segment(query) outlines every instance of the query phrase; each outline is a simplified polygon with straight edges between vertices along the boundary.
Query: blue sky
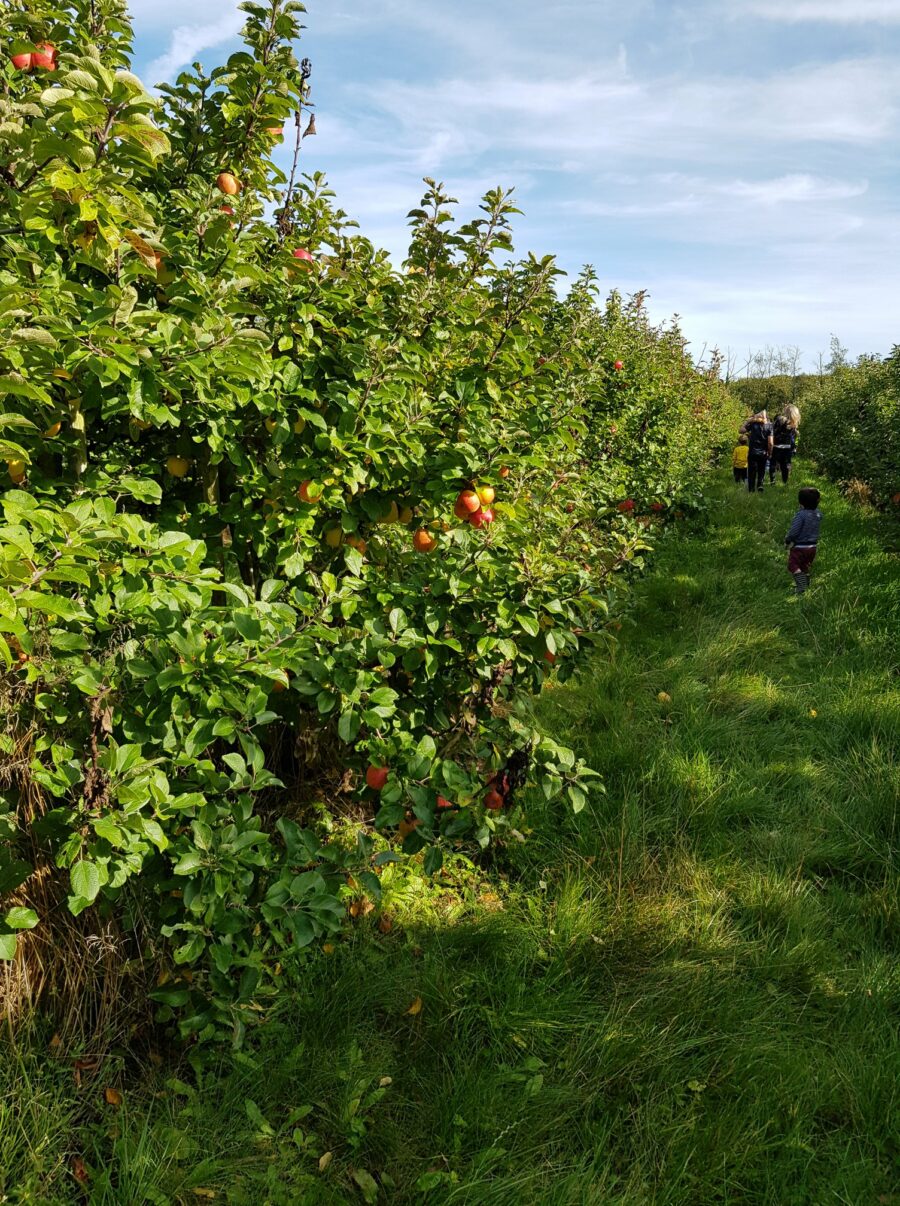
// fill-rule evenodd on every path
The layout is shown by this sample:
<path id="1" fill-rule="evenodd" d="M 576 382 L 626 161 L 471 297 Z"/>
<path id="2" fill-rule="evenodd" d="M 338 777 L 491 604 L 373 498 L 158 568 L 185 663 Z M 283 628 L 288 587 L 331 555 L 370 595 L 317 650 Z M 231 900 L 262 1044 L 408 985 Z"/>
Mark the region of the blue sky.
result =
<path id="1" fill-rule="evenodd" d="M 488 186 L 514 186 L 523 215 L 516 223 L 517 251 L 555 252 L 567 272 L 593 263 L 605 288 L 649 289 L 651 313 L 660 320 L 677 312 L 695 353 L 715 344 L 742 362 L 749 349 L 769 344 L 798 345 L 811 368 L 834 331 L 853 353 L 887 353 L 900 336 L 900 0 L 444 0 L 307 0 L 307 29 L 299 50 L 313 59 L 318 138 L 305 141 L 306 168 L 326 171 L 345 210 L 358 219 L 366 234 L 402 258 L 407 212 L 419 199 L 423 174 L 442 179 L 469 213 Z M 136 26 L 136 70 L 152 84 L 198 59 L 209 69 L 232 50 L 241 16 L 229 0 L 131 0 Z"/>

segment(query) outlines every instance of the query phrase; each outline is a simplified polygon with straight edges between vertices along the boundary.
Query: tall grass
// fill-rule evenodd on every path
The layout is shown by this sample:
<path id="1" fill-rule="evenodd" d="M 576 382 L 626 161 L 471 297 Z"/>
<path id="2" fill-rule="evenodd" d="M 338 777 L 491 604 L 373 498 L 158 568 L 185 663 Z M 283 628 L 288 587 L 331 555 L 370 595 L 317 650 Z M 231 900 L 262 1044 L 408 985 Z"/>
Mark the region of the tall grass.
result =
<path id="1" fill-rule="evenodd" d="M 70 1164 L 76 1153 L 88 1163 L 91 1203 L 196 1202 L 322 1204 L 360 1202 L 578 1206 L 601 1204 L 874 1203 L 896 1192 L 900 903 L 897 875 L 900 573 L 875 516 L 855 509 L 824 484 L 822 548 L 809 595 L 793 600 L 780 542 L 793 510 L 793 490 L 751 498 L 718 484 L 707 520 L 668 536 L 613 652 L 576 686 L 548 690 L 536 708 L 540 722 L 601 769 L 608 788 L 579 815 L 530 800 L 527 843 L 509 842 L 489 870 L 458 868 L 443 893 L 413 890 L 395 898 L 390 934 L 363 922 L 300 981 L 287 983 L 254 1051 L 195 1075 L 187 1068 L 129 1070 L 113 1059 L 75 1088 L 69 1061 L 32 1048 L 0 1062 L 0 1187 L 12 1203 L 82 1201 Z M 125 1089 L 122 1107 L 109 1106 L 102 1093 L 110 1079 Z"/>

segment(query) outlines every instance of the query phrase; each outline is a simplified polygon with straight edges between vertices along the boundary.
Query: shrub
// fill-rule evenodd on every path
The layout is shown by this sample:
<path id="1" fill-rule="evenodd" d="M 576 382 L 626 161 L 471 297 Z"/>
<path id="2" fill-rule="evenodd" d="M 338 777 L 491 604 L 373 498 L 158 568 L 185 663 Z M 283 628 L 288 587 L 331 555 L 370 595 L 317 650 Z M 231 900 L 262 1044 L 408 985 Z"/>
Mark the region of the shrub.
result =
<path id="1" fill-rule="evenodd" d="M 153 99 L 128 69 L 129 24 L 117 0 L 79 0 L 63 10 L 42 2 L 12 7 L 4 32 L 13 55 L 46 41 L 58 48 L 53 75 L 6 68 L 0 177 L 8 235 L 1 265 L 0 384 L 9 479 L 0 538 L 0 642 L 9 757 L 24 732 L 35 738 L 8 791 L 0 888 L 24 894 L 0 925 L 0 955 L 13 956 L 19 932 L 42 923 L 27 901 L 30 843 L 67 878 L 70 912 L 98 908 L 165 940 L 173 962 L 190 970 L 156 989 L 164 1019 L 177 1010 L 184 1033 L 240 1035 L 275 961 L 337 931 L 353 891 L 380 897 L 379 869 L 401 849 L 437 872 L 447 844 L 479 850 L 505 829 L 526 781 L 581 809 L 593 776 L 570 752 L 533 733 L 523 703 L 551 672 L 567 678 L 604 634 L 617 574 L 640 563 L 654 523 L 698 497 L 698 475 L 733 420 L 715 375 L 696 372 L 677 327 L 652 328 L 638 299 L 598 306 L 590 269 L 560 298 L 553 257 L 513 257 L 511 194 L 492 190 L 474 221 L 454 223 L 451 198 L 433 181 L 411 219 L 411 242 L 404 272 L 354 230 L 321 178 L 298 171 L 312 107 L 309 64 L 293 57 L 300 6 L 287 0 L 246 5 L 245 48 L 206 77 L 197 66 Z M 357 842 L 324 839 L 309 805 L 356 799 Z M 294 120 L 294 161 L 288 179 L 272 161 L 277 129 Z M 44 793 L 47 813 L 38 821 L 16 804 L 23 783 Z M 453 514 L 463 492 L 479 492 L 472 520 Z M 282 753 L 292 739 L 308 749 L 303 768 Z M 373 845 L 372 826 L 395 838 L 393 849 Z"/>
<path id="2" fill-rule="evenodd" d="M 864 482 L 877 502 L 900 501 L 900 348 L 896 348 L 891 356 L 883 360 L 876 357 L 862 357 L 853 365 L 838 364 L 806 398 L 804 414 L 804 441 L 825 472 L 845 486 L 855 479 Z"/>

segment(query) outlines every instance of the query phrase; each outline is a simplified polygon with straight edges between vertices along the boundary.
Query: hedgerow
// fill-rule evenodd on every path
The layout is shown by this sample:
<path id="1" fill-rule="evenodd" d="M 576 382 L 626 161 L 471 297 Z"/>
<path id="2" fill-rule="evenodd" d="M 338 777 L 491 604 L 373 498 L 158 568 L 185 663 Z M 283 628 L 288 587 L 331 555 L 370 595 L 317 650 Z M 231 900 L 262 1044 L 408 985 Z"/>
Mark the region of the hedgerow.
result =
<path id="1" fill-rule="evenodd" d="M 207 76 L 197 64 L 154 99 L 129 69 L 131 29 L 119 0 L 80 0 L 62 7 L 25 1 L 8 5 L 0 113 L 0 175 L 6 232 L 0 264 L 0 387 L 8 478 L 0 537 L 0 650 L 6 757 L 0 888 L 14 902 L 2 916 L 0 956 L 21 954 L 20 932 L 45 924 L 28 897 L 35 866 L 66 884 L 68 910 L 110 913 L 185 970 L 156 989 L 163 1019 L 177 1012 L 184 1033 L 240 1035 L 278 961 L 337 932 L 355 893 L 379 899 L 381 866 L 406 854 L 437 873 L 447 847 L 476 852 L 511 829 L 528 783 L 579 810 L 597 778 L 572 753 L 533 731 L 525 703 L 551 673 L 566 679 L 606 640 L 617 592 L 664 522 L 699 501 L 699 476 L 736 421 L 716 375 L 693 365 L 677 326 L 653 327 L 639 298 L 597 305 L 597 282 L 589 269 L 563 294 L 554 258 L 513 253 L 511 193 L 488 192 L 476 218 L 457 224 L 450 196 L 433 180 L 410 217 L 410 251 L 401 269 L 353 228 L 320 175 L 301 172 L 313 111 L 309 64 L 294 57 L 301 6 L 288 0 L 245 4 L 244 48 Z M 318 802 L 356 817 L 357 842 L 332 841 L 312 819 Z M 292 132 L 293 165 L 288 177 L 272 158 L 285 128 Z M 25 792 L 41 792 L 41 810 L 21 807 Z"/>
<path id="2" fill-rule="evenodd" d="M 899 347 L 888 358 L 862 357 L 854 364 L 836 364 L 831 373 L 809 387 L 804 399 L 804 442 L 823 470 L 840 483 L 864 482 L 877 502 L 900 504 L 900 351 Z"/>

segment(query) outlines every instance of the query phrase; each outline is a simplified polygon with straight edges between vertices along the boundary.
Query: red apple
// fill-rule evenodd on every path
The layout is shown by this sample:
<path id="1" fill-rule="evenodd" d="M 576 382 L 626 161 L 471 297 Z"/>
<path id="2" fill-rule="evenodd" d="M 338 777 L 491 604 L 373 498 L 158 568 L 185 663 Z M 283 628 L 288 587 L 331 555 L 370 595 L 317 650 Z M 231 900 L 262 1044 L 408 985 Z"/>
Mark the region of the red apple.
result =
<path id="1" fill-rule="evenodd" d="M 449 809 L 455 807 L 453 803 L 441 795 L 437 795 L 437 807 L 440 809 Z"/>
<path id="2" fill-rule="evenodd" d="M 437 540 L 428 530 L 421 528 L 415 532 L 413 539 L 413 544 L 416 551 L 420 553 L 429 553 L 433 551 L 437 545 Z"/>
<path id="3" fill-rule="evenodd" d="M 299 260 L 310 262 L 314 262 L 314 258 L 310 252 L 304 248 L 296 248 L 292 253 L 293 258 Z"/>
<path id="4" fill-rule="evenodd" d="M 630 499 L 626 499 L 618 504 L 617 508 L 619 512 L 627 514 L 628 513 L 633 512 L 635 506 L 634 501 Z"/>
<path id="5" fill-rule="evenodd" d="M 485 807 L 490 810 L 498 810 L 502 808 L 504 803 L 503 796 L 493 788 L 485 794 L 483 801 Z"/>
<path id="6" fill-rule="evenodd" d="M 470 514 L 478 511 L 481 507 L 481 501 L 478 495 L 474 490 L 466 489 L 459 494 L 456 503 L 455 511 L 460 517 L 465 518 Z"/>
<path id="7" fill-rule="evenodd" d="M 239 180 L 232 174 L 227 172 L 222 172 L 217 176 L 216 185 L 222 193 L 233 196 L 238 194 L 243 187 Z"/>
<path id="8" fill-rule="evenodd" d="M 36 47 L 35 51 L 31 57 L 31 64 L 33 68 L 39 68 L 51 71 L 56 71 L 56 49 L 51 43 L 42 43 Z"/>
<path id="9" fill-rule="evenodd" d="M 314 504 L 320 501 L 322 493 L 322 487 L 308 480 L 301 483 L 298 491 L 298 495 L 301 501 L 307 504 Z"/>
<path id="10" fill-rule="evenodd" d="M 377 792 L 382 791 L 387 781 L 389 773 L 389 767 L 385 767 L 369 766 L 366 771 L 366 782 L 368 787 Z"/>
<path id="11" fill-rule="evenodd" d="M 503 467 L 499 468 L 499 477 L 504 480 L 508 478 L 510 473 L 509 467 Z"/>
<path id="12" fill-rule="evenodd" d="M 220 208 L 220 212 L 229 216 L 233 216 L 235 212 L 233 208 L 229 205 L 221 205 Z"/>
<path id="13" fill-rule="evenodd" d="M 494 513 L 491 508 L 485 507 L 472 514 L 469 518 L 470 525 L 478 529 L 489 525 L 494 522 Z"/>
<path id="14" fill-rule="evenodd" d="M 651 509 L 655 512 L 660 512 L 664 510 L 664 503 L 657 501 L 651 504 Z"/>
<path id="15" fill-rule="evenodd" d="M 620 372 L 625 368 L 624 362 L 620 360 L 616 360 L 613 365 L 615 372 Z"/>
<path id="16" fill-rule="evenodd" d="M 27 52 L 11 56 L 11 64 L 18 70 L 27 71 L 31 70 L 33 57 L 31 52 Z"/>
<path id="17" fill-rule="evenodd" d="M 546 650 L 544 655 L 544 659 L 548 664 L 553 665 L 556 663 L 556 655 L 550 651 Z"/>

